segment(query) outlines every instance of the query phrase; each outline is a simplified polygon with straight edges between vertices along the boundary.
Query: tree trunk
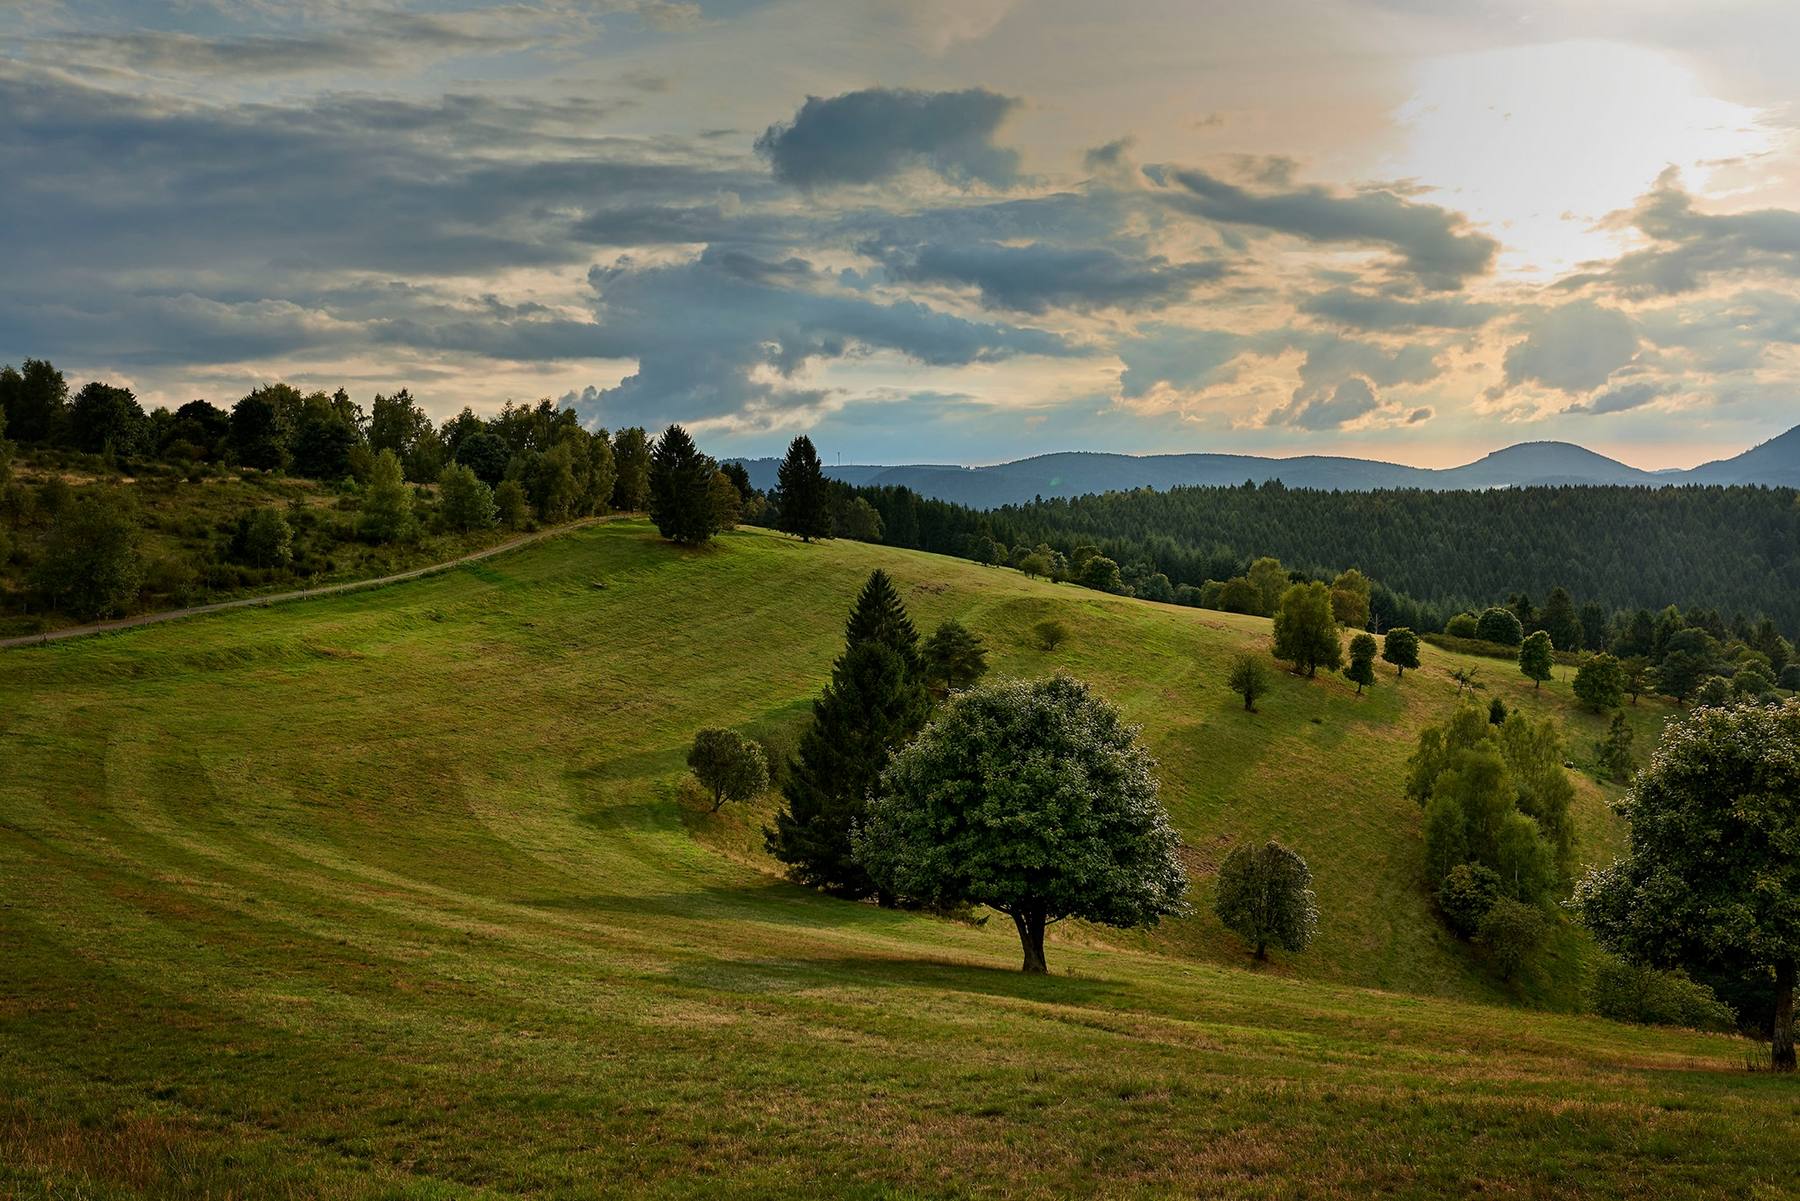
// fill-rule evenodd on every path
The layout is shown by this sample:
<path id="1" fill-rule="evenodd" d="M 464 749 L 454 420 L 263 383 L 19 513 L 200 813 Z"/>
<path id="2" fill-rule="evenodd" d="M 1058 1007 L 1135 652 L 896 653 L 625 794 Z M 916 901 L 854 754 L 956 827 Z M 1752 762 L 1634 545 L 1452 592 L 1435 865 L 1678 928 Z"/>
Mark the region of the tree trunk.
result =
<path id="1" fill-rule="evenodd" d="M 1045 974 L 1047 970 L 1043 944 L 1046 921 L 1044 913 L 1040 910 L 1020 914 L 1014 913 L 1013 918 L 1021 940 L 1023 955 L 1022 971 L 1029 974 Z"/>
<path id="2" fill-rule="evenodd" d="M 1266 961 L 1267 957 L 1266 952 L 1267 942 L 1259 942 L 1254 953 L 1254 958 L 1260 961 Z"/>
<path id="3" fill-rule="evenodd" d="M 715 800 L 710 812 L 717 813 L 722 806 L 724 797 L 722 788 L 715 790 Z"/>
<path id="4" fill-rule="evenodd" d="M 1790 958 L 1776 964 L 1776 988 L 1771 1055 L 1771 1067 L 1774 1071 L 1791 1072 L 1796 1070 L 1795 1026 L 1795 1004 L 1796 962 Z"/>

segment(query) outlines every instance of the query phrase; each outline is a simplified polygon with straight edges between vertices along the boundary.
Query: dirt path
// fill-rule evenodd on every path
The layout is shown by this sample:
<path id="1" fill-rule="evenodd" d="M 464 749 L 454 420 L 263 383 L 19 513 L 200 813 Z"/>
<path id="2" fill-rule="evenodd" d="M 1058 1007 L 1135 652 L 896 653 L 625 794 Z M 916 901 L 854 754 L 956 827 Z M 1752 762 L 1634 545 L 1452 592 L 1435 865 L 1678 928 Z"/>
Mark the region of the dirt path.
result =
<path id="1" fill-rule="evenodd" d="M 365 590 L 416 579 L 478 561 L 592 524 L 603 519 L 589 517 L 551 528 L 519 536 L 458 558 L 390 575 L 274 594 L 249 597 L 178 609 L 140 614 L 118 619 L 58 629 L 41 633 L 0 639 L 0 649 L 23 647 L 153 624 L 234 609 L 265 606 L 322 596 Z"/>

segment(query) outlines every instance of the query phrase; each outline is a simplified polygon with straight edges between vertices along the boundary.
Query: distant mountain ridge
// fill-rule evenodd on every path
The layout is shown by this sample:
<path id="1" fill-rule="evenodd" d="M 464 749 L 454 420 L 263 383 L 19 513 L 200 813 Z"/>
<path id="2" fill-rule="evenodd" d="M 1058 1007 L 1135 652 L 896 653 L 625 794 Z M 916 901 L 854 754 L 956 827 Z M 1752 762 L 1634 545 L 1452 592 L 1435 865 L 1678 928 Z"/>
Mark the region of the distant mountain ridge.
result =
<path id="1" fill-rule="evenodd" d="M 1457 490 L 1566 485 L 1678 486 L 1688 484 L 1739 484 L 1800 487 L 1800 425 L 1739 455 L 1686 470 L 1644 471 L 1568 442 L 1525 442 L 1497 450 L 1471 463 L 1449 469 L 1432 469 L 1340 456 L 1273 457 L 1218 453 L 1135 455 L 1098 452 L 1057 452 L 984 467 L 926 464 L 889 466 L 846 464 L 825 466 L 826 475 L 855 485 L 903 485 L 923 495 L 985 510 L 1038 498 L 1066 497 L 1146 487 L 1217 486 L 1278 479 L 1291 488 L 1350 491 L 1398 488 Z M 778 459 L 741 459 L 756 488 L 775 487 Z"/>

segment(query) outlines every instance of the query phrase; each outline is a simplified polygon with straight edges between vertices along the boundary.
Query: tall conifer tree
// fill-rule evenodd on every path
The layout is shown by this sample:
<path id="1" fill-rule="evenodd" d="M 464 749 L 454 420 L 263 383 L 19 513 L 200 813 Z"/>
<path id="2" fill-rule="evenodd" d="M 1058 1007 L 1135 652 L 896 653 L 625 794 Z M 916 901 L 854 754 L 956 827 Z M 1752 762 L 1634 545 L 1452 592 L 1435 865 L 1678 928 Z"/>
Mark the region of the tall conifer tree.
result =
<path id="1" fill-rule="evenodd" d="M 814 705 L 814 720 L 801 741 L 783 788 L 785 804 L 764 836 L 770 853 L 789 866 L 794 879 L 844 897 L 859 898 L 876 893 L 875 886 L 855 857 L 851 837 L 854 826 L 864 818 L 868 800 L 890 755 L 911 740 L 923 725 L 930 706 L 920 667 L 917 633 L 891 580 L 877 569 L 862 589 L 846 628 L 846 649 L 834 665 L 831 682 Z"/>
<path id="2" fill-rule="evenodd" d="M 717 467 L 714 461 L 700 452 L 684 429 L 672 424 L 658 440 L 651 455 L 649 475 L 649 499 L 650 515 L 664 537 L 682 545 L 698 545 L 710 539 L 719 530 L 719 517 L 712 486 Z"/>
<path id="3" fill-rule="evenodd" d="M 803 435 L 793 439 L 778 472 L 779 512 L 778 528 L 808 541 L 828 537 L 831 529 L 831 520 L 828 490 L 818 455 L 809 437 Z"/>

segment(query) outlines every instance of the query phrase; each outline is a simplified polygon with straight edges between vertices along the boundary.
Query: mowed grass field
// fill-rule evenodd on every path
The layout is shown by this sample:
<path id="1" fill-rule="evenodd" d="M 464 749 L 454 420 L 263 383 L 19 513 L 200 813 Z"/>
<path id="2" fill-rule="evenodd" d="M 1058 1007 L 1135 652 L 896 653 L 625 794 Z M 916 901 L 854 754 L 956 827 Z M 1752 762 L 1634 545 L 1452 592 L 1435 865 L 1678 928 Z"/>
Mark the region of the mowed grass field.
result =
<path id="1" fill-rule="evenodd" d="M 1108 597 L 923 554 L 738 531 L 703 552 L 677 552 L 642 522 L 619 520 L 412 584 L 0 654 L 0 1195 L 28 1197 L 953 1196 L 1794 1196 L 1795 1082 L 1745 1070 L 1758 1048 L 1737 1038 L 1628 1027 L 1576 1015 L 1585 942 L 1567 930 L 1537 971 L 1508 987 L 1440 928 L 1423 887 L 1418 811 L 1400 794 L 1404 761 L 1419 728 L 1456 704 L 1451 666 L 1476 662 L 1499 696 L 1565 721 L 1578 764 L 1606 723 L 1571 707 L 1566 679 L 1536 690 L 1504 665 L 1425 650 L 1426 668 L 1360 697 L 1341 679 L 1283 677 L 1253 716 L 1221 684 L 1232 654 L 1267 643 L 1268 622 Z M 781 882 L 758 850 L 767 805 L 712 817 L 682 783 L 686 743 L 705 724 L 791 741 L 839 650 L 849 601 L 873 566 L 894 574 L 921 629 L 954 614 L 986 638 L 997 673 L 1082 675 L 1139 721 L 1161 763 L 1165 803 L 1189 844 L 1197 913 L 1148 933 L 1057 929 L 1047 978 L 1022 977 L 1010 922 L 967 925 L 829 900 Z M 1287 840 L 1311 861 L 1324 920 L 1312 950 L 1257 970 L 1210 914 L 1209 870 L 1234 839 Z M 1621 837 L 1596 785 L 1581 783 L 1583 856 L 1602 858 Z M 1055 653 L 1037 650 L 1030 627 L 1055 616 L 1072 634 Z M 1634 710 L 1644 752 L 1668 710 L 1648 702 Z"/>

